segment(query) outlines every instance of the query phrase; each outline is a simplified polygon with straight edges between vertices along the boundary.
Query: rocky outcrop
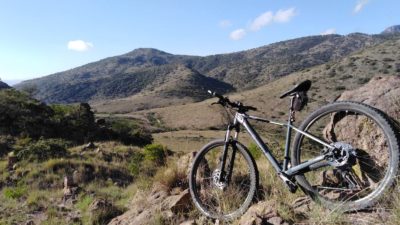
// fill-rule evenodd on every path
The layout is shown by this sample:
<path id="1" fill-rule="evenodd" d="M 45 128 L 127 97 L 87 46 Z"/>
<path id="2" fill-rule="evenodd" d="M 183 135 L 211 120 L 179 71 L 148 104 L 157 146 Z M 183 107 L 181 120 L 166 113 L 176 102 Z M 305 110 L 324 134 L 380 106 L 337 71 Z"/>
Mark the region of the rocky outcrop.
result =
<path id="1" fill-rule="evenodd" d="M 130 210 L 120 216 L 113 219 L 108 225 L 145 225 L 154 222 L 155 215 L 159 215 L 163 218 L 168 218 L 177 217 L 177 215 L 187 212 L 192 208 L 192 206 L 189 193 L 187 189 L 176 195 L 171 195 L 160 186 L 154 186 L 153 189 L 149 195 L 143 192 L 137 193 L 134 198 L 130 206 Z M 184 218 L 180 221 L 183 222 Z M 180 218 L 174 220 L 180 220 Z"/>
<path id="2" fill-rule="evenodd" d="M 377 76 L 371 79 L 368 83 L 361 87 L 355 90 L 347 91 L 343 92 L 338 100 L 348 100 L 362 102 L 377 108 L 383 111 L 392 117 L 398 120 L 400 119 L 400 75 L 396 76 Z"/>
<path id="3" fill-rule="evenodd" d="M 170 189 L 159 183 L 155 183 L 150 192 L 140 191 L 135 195 L 129 207 L 131 209 L 122 215 L 115 218 L 108 225 L 141 225 L 152 224 L 155 220 L 156 215 L 157 215 L 165 219 L 171 219 L 174 223 L 178 224 L 187 222 L 189 225 L 191 221 L 186 221 L 185 215 L 194 208 L 193 207 L 188 189 L 182 190 L 182 188 L 176 188 Z M 179 172 L 185 173 L 189 170 L 193 157 L 196 153 L 190 153 L 183 156 L 178 160 L 176 165 Z"/>
<path id="4" fill-rule="evenodd" d="M 110 202 L 104 199 L 96 199 L 90 204 L 89 209 L 89 216 L 91 224 L 105 224 L 111 220 L 113 218 L 121 214 L 121 211 Z"/>

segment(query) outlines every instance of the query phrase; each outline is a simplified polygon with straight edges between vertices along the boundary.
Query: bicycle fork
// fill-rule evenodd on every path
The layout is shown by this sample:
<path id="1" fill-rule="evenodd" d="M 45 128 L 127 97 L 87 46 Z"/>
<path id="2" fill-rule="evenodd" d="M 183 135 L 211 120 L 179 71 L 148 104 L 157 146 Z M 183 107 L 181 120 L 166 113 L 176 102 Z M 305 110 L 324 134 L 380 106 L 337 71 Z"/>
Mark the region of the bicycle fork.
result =
<path id="1" fill-rule="evenodd" d="M 220 170 L 219 178 L 219 182 L 223 182 L 227 184 L 230 182 L 232 175 L 234 164 L 235 159 L 237 150 L 238 150 L 234 140 L 231 139 L 230 134 L 231 130 L 235 127 L 233 125 L 229 125 L 226 134 L 225 138 L 225 142 L 222 156 L 219 170 Z M 232 147 L 232 154 L 231 154 L 229 159 L 228 160 L 228 164 L 226 169 L 225 171 L 226 162 L 228 157 L 229 145 L 233 146 Z M 237 129 L 236 132 L 234 139 L 237 139 L 238 131 Z"/>

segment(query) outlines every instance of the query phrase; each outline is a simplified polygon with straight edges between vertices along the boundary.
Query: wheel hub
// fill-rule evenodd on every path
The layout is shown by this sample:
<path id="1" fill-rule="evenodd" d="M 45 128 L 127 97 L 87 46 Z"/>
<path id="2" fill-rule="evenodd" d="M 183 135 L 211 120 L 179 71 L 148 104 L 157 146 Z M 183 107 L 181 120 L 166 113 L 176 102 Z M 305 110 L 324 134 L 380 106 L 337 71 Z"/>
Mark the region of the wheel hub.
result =
<path id="1" fill-rule="evenodd" d="M 218 188 L 222 190 L 226 187 L 226 183 L 221 181 L 220 180 L 221 171 L 219 169 L 215 169 L 217 170 L 214 170 L 212 176 L 214 185 Z"/>
<path id="2" fill-rule="evenodd" d="M 349 144 L 342 142 L 336 142 L 332 145 L 336 148 L 327 152 L 327 160 L 330 165 L 339 168 L 351 167 L 352 166 L 356 163 L 356 152 L 354 148 Z"/>

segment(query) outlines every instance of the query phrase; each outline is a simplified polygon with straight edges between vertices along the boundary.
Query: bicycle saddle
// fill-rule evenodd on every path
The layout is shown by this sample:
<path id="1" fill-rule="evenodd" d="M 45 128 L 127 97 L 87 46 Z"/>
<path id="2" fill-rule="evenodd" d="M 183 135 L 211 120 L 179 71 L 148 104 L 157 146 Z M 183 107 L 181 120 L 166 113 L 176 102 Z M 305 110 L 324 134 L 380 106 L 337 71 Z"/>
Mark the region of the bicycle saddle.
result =
<path id="1" fill-rule="evenodd" d="M 311 85 L 311 81 L 310 80 L 306 80 L 297 85 L 295 87 L 281 95 L 280 98 L 283 98 L 298 92 L 306 92 L 310 89 Z"/>

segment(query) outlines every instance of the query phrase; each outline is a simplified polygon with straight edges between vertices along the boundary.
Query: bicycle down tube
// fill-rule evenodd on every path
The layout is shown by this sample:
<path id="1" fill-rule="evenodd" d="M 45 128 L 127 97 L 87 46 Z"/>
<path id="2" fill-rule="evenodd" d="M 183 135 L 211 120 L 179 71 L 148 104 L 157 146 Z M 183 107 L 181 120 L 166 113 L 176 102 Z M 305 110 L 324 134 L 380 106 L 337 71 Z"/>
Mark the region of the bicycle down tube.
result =
<path id="1" fill-rule="evenodd" d="M 275 158 L 266 144 L 262 140 L 256 131 L 251 126 L 247 119 L 251 119 L 264 122 L 270 123 L 281 126 L 286 126 L 288 130 L 293 129 L 298 132 L 315 141 L 329 148 L 333 149 L 334 147 L 314 136 L 306 132 L 300 130 L 289 123 L 287 124 L 276 122 L 271 121 L 261 118 L 246 115 L 237 113 L 234 120 L 243 125 L 257 145 L 260 147 L 263 153 L 271 163 L 275 170 L 279 173 L 283 173 L 288 176 L 292 176 L 297 174 L 298 172 L 303 170 L 313 165 L 317 164 L 325 159 L 325 155 L 321 155 L 315 158 L 293 167 L 287 169 L 285 165 L 280 165 L 276 158 Z M 289 159 L 289 150 L 286 144 L 285 155 L 285 159 Z M 287 139 L 290 138 L 290 132 L 288 131 Z M 321 166 L 325 166 L 327 164 L 318 164 Z M 288 142 L 288 140 L 285 141 Z"/>

